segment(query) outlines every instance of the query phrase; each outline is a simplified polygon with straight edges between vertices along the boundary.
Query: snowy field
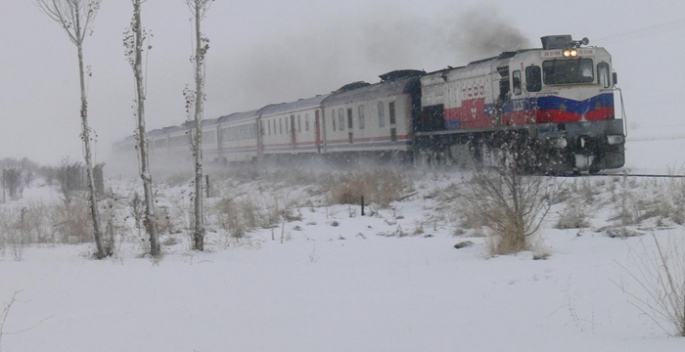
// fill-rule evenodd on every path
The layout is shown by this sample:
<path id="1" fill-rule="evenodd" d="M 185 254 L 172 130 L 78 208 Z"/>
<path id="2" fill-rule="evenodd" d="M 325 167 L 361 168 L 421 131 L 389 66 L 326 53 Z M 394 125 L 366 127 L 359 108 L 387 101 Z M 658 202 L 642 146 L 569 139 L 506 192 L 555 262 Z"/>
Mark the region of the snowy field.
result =
<path id="1" fill-rule="evenodd" d="M 562 182 L 572 194 L 566 203 L 556 204 L 539 235 L 537 252 L 549 254 L 547 260 L 532 260 L 537 251 L 494 257 L 488 254 L 488 240 L 476 229 L 461 228 L 456 200 L 449 197 L 467 176 L 453 170 L 407 171 L 407 198 L 384 207 L 371 205 L 364 217 L 357 205 L 326 205 L 324 190 L 308 185 L 307 179 L 292 182 L 288 177 L 238 177 L 218 186 L 207 206 L 217 207 L 223 197 L 250 199 L 252 204 L 286 210 L 273 229 L 258 227 L 239 236 L 227 234 L 218 213 L 209 212 L 210 232 L 207 252 L 191 252 L 189 236 L 183 232 L 190 207 L 187 185 L 159 185 L 159 206 L 166 207 L 172 233 L 162 236 L 164 256 L 159 260 L 140 255 L 146 250 L 125 210 L 138 183 L 117 177 L 108 180 L 114 204 L 112 218 L 121 223 L 113 257 L 98 261 L 90 258 L 93 244 L 28 245 L 17 255 L 7 246 L 0 261 L 0 302 L 8 303 L 15 292 L 17 297 L 0 329 L 0 351 L 454 351 L 619 351 L 624 352 L 685 351 L 685 339 L 671 337 L 638 308 L 645 292 L 631 275 L 639 272 L 641 259 L 653 256 L 654 237 L 668 244 L 683 238 L 683 227 L 667 216 L 647 216 L 632 228 L 644 235 L 622 239 L 608 237 L 606 229 L 615 224 L 616 196 L 623 192 L 640 199 L 659 198 L 658 191 L 668 195 L 668 180 L 640 179 L 625 186 L 621 177 L 565 178 Z M 685 160 L 685 139 L 636 131 L 628 140 L 626 168 L 632 172 L 669 174 L 681 170 Z M 558 229 L 556 225 L 574 200 L 583 206 L 589 223 L 585 228 Z M 59 202 L 57 190 L 37 186 L 24 192 L 24 200 L 2 206 L 23 208 L 36 201 Z M 455 250 L 455 243 L 472 240 L 472 246 Z"/>

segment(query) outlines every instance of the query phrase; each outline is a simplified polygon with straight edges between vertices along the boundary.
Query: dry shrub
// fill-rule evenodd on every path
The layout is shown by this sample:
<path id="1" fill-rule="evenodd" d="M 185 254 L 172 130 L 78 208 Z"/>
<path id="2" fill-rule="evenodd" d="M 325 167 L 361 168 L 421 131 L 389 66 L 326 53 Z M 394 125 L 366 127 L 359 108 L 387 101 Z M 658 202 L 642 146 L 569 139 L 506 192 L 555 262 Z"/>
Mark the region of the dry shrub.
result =
<path id="1" fill-rule="evenodd" d="M 359 204 L 361 200 L 361 196 L 365 196 L 365 203 L 369 204 L 374 203 L 382 207 L 388 207 L 391 202 L 400 200 L 413 189 L 413 183 L 398 170 L 382 169 L 364 172 L 351 173 L 337 177 L 332 177 L 327 180 L 329 183 L 327 188 L 330 189 L 328 201 L 329 205 L 338 204 Z"/>
<path id="2" fill-rule="evenodd" d="M 156 208 L 157 221 L 158 231 L 161 234 L 170 234 L 174 232 L 173 223 L 169 214 L 169 208 L 166 206 L 160 206 Z"/>
<path id="3" fill-rule="evenodd" d="M 194 180 L 194 174 L 190 171 L 185 172 L 179 172 L 171 174 L 163 178 L 163 182 L 168 184 L 169 186 L 174 187 L 183 185 L 188 184 Z"/>
<path id="4" fill-rule="evenodd" d="M 558 187 L 550 177 L 534 176 L 525 176 L 520 173 L 518 166 L 512 163 L 507 163 L 505 159 L 498 167 L 491 170 L 480 169 L 475 172 L 473 178 L 466 183 L 464 198 L 471 210 L 472 222 L 487 227 L 491 238 L 491 255 L 518 253 L 532 248 L 531 238 L 540 228 L 554 201 Z"/>
<path id="5" fill-rule="evenodd" d="M 642 241 L 643 253 L 635 253 L 630 257 L 633 261 L 630 269 L 620 264 L 623 269 L 635 280 L 642 290 L 642 293 L 632 292 L 626 293 L 635 300 L 632 304 L 653 320 L 664 331 L 674 336 L 685 337 L 685 241 L 682 236 L 670 237 L 665 245 L 652 233 L 655 246 L 649 249 Z"/>
<path id="6" fill-rule="evenodd" d="M 217 204 L 218 220 L 221 226 L 230 233 L 233 238 L 242 238 L 250 231 L 258 226 L 260 217 L 258 207 L 249 199 L 244 199 L 236 200 L 228 198 L 222 198 Z"/>
<path id="7" fill-rule="evenodd" d="M 494 206 L 491 210 L 491 217 L 498 219 L 496 223 L 488 220 L 484 221 L 488 229 L 487 233 L 488 237 L 489 252 L 493 255 L 501 255 L 514 254 L 523 251 L 530 250 L 532 247 L 528 240 L 524 230 L 518 224 L 514 223 L 514 217 L 505 213 L 500 207 Z"/>
<path id="8" fill-rule="evenodd" d="M 87 200 L 76 198 L 69 204 L 59 205 L 52 208 L 51 220 L 55 233 L 56 241 L 60 243 L 86 243 L 93 240 L 92 233 L 92 223 L 90 211 Z"/>
<path id="9" fill-rule="evenodd" d="M 563 212 L 561 213 L 556 225 L 555 228 L 560 229 L 571 229 L 586 228 L 591 226 L 588 220 L 589 214 L 588 208 L 583 204 L 578 203 L 571 201 L 566 206 Z"/>
<path id="10" fill-rule="evenodd" d="M 678 224 L 685 224 L 685 178 L 671 178 L 667 180 L 653 178 L 640 181 L 625 176 L 615 180 L 618 186 L 613 194 L 612 200 L 615 204 L 615 212 L 612 219 L 616 221 L 618 226 L 638 225 L 646 220 L 656 218 L 658 222 L 669 219 Z"/>

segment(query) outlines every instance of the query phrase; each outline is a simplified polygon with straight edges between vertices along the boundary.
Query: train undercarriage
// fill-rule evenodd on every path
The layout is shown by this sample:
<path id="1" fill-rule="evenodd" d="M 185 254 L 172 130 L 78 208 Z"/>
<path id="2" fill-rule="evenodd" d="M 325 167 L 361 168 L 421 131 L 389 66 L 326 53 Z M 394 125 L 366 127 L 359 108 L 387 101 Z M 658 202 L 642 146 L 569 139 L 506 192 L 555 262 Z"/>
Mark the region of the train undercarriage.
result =
<path id="1" fill-rule="evenodd" d="M 415 164 L 440 164 L 470 166 L 476 163 L 488 166 L 497 166 L 509 158 L 514 164 L 518 171 L 527 173 L 566 174 L 586 172 L 596 173 L 602 170 L 618 168 L 624 166 L 624 133 L 622 120 L 604 120 L 600 121 L 588 121 L 560 124 L 538 124 L 522 126 L 511 126 L 494 129 L 440 131 L 416 133 L 415 138 L 414 152 Z"/>

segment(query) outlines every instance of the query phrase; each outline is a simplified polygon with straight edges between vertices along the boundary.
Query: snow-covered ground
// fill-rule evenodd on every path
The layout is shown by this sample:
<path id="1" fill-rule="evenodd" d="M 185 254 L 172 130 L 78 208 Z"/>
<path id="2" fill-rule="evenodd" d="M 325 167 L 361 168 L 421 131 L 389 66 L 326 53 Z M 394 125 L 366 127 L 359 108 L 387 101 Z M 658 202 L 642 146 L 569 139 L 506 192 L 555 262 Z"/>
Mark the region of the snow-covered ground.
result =
<path id="1" fill-rule="evenodd" d="M 288 185 L 287 178 L 272 184 L 258 180 L 234 182 L 233 196 L 253 188 L 248 197 L 257 204 L 291 205 L 292 218 L 273 229 L 256 229 L 241 239 L 210 235 L 207 252 L 190 251 L 185 234 L 163 235 L 163 259 L 140 256 L 145 246 L 131 239 L 119 244 L 114 257 L 98 261 L 90 258 L 93 245 L 34 245 L 24 250 L 22 261 L 14 261 L 9 249 L 0 261 L 0 300 L 6 303 L 19 290 L 2 329 L 0 351 L 519 351 L 613 351 L 685 351 L 685 338 L 671 338 L 635 306 L 645 293 L 631 275 L 640 271 L 640 258 L 650 258 L 654 248 L 651 232 L 663 242 L 683 237 L 683 228 L 666 218 L 658 225 L 650 218 L 638 227 L 647 235 L 625 239 L 609 238 L 605 230 L 616 210 L 610 195 L 620 191 L 620 178 L 564 179 L 569 189 L 580 191 L 590 186 L 590 228 L 561 230 L 552 228 L 567 205 L 558 203 L 541 233 L 540 248 L 552 254 L 545 260 L 533 260 L 534 253 L 489 257 L 487 240 L 469 229 L 456 238 L 455 208 L 440 200 L 451 185 L 460 183 L 462 175 L 451 170 L 410 172 L 414 190 L 409 197 L 386 208 L 372 207 L 364 217 L 357 206 L 321 204 L 321 194 L 312 193 L 306 184 Z M 683 167 L 685 138 L 628 138 L 626 168 L 634 172 L 664 173 Z M 180 195 L 182 187 L 160 188 L 160 206 L 190 207 Z M 109 185 L 120 199 L 130 197 L 134 183 L 112 178 Z M 639 181 L 627 192 L 639 194 L 666 187 L 664 183 Z M 56 199 L 60 197 L 45 188 L 25 190 L 25 198 Z M 455 243 L 470 240 L 475 245 L 455 250 Z M 168 214 L 181 224 L 189 221 L 171 210 Z"/>

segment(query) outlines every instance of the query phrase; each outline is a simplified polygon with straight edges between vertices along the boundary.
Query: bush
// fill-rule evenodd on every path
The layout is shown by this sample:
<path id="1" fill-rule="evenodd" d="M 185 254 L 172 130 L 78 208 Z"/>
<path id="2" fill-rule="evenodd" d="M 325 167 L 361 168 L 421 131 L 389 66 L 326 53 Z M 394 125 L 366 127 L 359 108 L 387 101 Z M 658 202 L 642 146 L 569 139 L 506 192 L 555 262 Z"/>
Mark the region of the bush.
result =
<path id="1" fill-rule="evenodd" d="M 365 203 L 369 204 L 374 203 L 382 207 L 388 207 L 391 202 L 400 200 L 413 190 L 413 185 L 411 181 L 398 170 L 383 169 L 364 172 L 352 173 L 337 177 L 329 177 L 324 184 L 324 188 L 330 189 L 328 200 L 328 205 L 339 204 L 359 204 L 361 200 L 361 196 L 365 196 Z"/>
<path id="2" fill-rule="evenodd" d="M 561 213 L 556 225 L 555 228 L 560 229 L 573 229 L 586 228 L 591 226 L 588 220 L 588 212 L 587 208 L 584 204 L 580 204 L 573 202 L 569 202 L 566 206 L 563 212 Z"/>
<path id="3" fill-rule="evenodd" d="M 671 237 L 666 245 L 662 244 L 653 232 L 652 235 L 655 246 L 651 251 L 642 241 L 644 253 L 635 255 L 633 265 L 630 269 L 622 265 L 624 270 L 636 281 L 644 293 L 627 293 L 636 301 L 632 303 L 646 315 L 650 317 L 656 324 L 666 332 L 674 336 L 685 337 L 685 241 L 682 236 Z"/>
<path id="4" fill-rule="evenodd" d="M 512 254 L 531 249 L 535 246 L 530 239 L 537 232 L 549 211 L 554 200 L 557 188 L 550 177 L 540 176 L 526 176 L 522 175 L 518 165 L 510 161 L 516 159 L 510 155 L 506 158 L 502 158 L 494 169 L 477 169 L 471 180 L 466 183 L 467 191 L 464 197 L 472 211 L 471 216 L 475 217 L 472 222 L 489 228 L 491 239 L 491 254 L 495 255 L 504 254 Z"/>

